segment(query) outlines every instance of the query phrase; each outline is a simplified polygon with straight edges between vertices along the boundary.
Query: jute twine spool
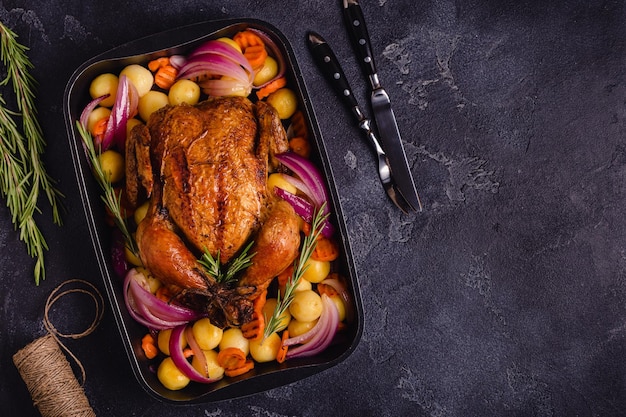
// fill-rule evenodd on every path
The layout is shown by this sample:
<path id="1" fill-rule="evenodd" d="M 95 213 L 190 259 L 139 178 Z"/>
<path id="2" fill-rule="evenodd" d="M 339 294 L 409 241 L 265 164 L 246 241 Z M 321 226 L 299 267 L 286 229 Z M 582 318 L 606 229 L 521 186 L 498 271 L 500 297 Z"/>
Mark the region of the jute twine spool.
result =
<path id="1" fill-rule="evenodd" d="M 60 341 L 58 337 L 77 339 L 92 333 L 98 325 L 103 315 L 104 309 L 104 302 L 102 296 L 95 286 L 85 280 L 73 279 L 61 284 L 52 291 L 48 298 L 45 306 L 43 323 L 49 333 L 37 339 L 18 351 L 13 357 L 14 363 L 27 386 L 33 402 L 43 417 L 95 417 L 95 413 L 91 407 L 85 394 L 83 388 L 86 378 L 84 367 L 75 355 Z M 80 333 L 64 334 L 58 331 L 50 321 L 49 313 L 53 304 L 63 296 L 70 293 L 82 293 L 91 297 L 95 303 L 96 315 L 92 322 L 86 330 Z M 82 379 L 79 383 L 66 357 L 59 347 L 64 349 L 75 362 L 80 370 Z M 90 289 L 78 288 L 62 289 L 69 284 L 86 284 Z"/>

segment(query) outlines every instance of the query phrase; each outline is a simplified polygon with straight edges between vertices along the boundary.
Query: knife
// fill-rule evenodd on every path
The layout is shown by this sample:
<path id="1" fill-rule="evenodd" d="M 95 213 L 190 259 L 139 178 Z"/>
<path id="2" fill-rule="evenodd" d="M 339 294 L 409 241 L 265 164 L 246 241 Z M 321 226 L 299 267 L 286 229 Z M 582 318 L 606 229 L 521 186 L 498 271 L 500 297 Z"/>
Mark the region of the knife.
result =
<path id="1" fill-rule="evenodd" d="M 411 174 L 398 127 L 388 94 L 381 85 L 378 77 L 370 40 L 362 10 L 357 0 L 343 0 L 343 12 L 345 24 L 348 30 L 354 48 L 363 71 L 367 75 L 371 89 L 371 104 L 375 122 L 384 151 L 387 155 L 396 184 L 404 198 L 415 208 L 422 212 L 422 205 Z"/>
<path id="2" fill-rule="evenodd" d="M 376 152 L 378 159 L 378 171 L 381 182 L 387 194 L 394 204 L 404 212 L 413 211 L 414 207 L 410 206 L 397 189 L 392 177 L 392 174 L 387 156 L 381 146 L 375 134 L 372 130 L 370 120 L 366 117 L 353 94 L 349 84 L 338 60 L 334 53 L 326 41 L 317 33 L 310 31 L 307 36 L 309 49 L 315 61 L 322 73 L 327 79 L 337 94 L 342 100 L 354 117 L 360 129 L 364 132 L 366 137 Z"/>

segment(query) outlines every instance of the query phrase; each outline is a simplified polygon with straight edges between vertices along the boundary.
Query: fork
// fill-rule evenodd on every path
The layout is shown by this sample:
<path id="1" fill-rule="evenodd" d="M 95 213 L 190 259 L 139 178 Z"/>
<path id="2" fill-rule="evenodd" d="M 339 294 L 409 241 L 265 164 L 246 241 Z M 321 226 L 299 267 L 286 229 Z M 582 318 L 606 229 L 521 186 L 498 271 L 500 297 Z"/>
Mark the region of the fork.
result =
<path id="1" fill-rule="evenodd" d="M 397 207 L 406 214 L 410 211 L 418 211 L 415 207 L 406 200 L 399 189 L 395 184 L 387 156 L 381 146 L 378 139 L 371 128 L 371 122 L 362 112 L 358 103 L 353 109 L 353 113 L 357 119 L 359 127 L 365 132 L 367 138 L 377 154 L 378 164 L 378 171 L 381 182 L 388 196 Z"/>
<path id="2" fill-rule="evenodd" d="M 378 173 L 382 184 L 388 196 L 397 207 L 405 213 L 412 211 L 418 211 L 403 196 L 396 184 L 393 178 L 393 173 L 389 164 L 388 159 L 377 138 L 371 127 L 371 122 L 364 114 L 358 102 L 355 97 L 336 56 L 325 40 L 318 34 L 314 32 L 309 32 L 308 37 L 308 43 L 312 54 L 321 71 L 334 88 L 337 93 L 343 100 L 357 121 L 359 128 L 364 131 L 369 142 L 376 152 L 378 160 Z"/>

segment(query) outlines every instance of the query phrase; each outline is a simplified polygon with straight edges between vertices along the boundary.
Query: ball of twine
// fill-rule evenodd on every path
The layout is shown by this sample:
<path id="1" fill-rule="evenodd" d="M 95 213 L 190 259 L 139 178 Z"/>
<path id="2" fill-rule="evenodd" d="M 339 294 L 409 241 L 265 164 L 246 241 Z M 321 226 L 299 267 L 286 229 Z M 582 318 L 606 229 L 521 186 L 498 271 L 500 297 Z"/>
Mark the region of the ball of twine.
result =
<path id="1" fill-rule="evenodd" d="M 102 318 L 104 310 L 104 301 L 100 293 L 94 285 L 84 280 L 74 279 L 63 282 L 53 290 L 47 300 L 44 312 L 44 325 L 49 333 L 35 340 L 14 354 L 13 361 L 28 389 L 34 404 L 39 410 L 43 417 L 91 417 L 96 415 L 91 407 L 85 394 L 83 388 L 86 378 L 84 367 L 75 355 L 60 341 L 59 337 L 77 339 L 92 333 L 98 325 Z M 66 334 L 59 332 L 49 319 L 49 313 L 53 304 L 63 296 L 70 293 L 81 293 L 90 296 L 95 303 L 96 311 L 95 317 L 87 329 L 83 332 Z M 62 347 L 77 365 L 81 373 L 81 384 L 76 378 L 70 364 L 60 348 Z M 62 289 L 69 284 L 79 284 L 87 285 L 89 289 L 79 288 Z"/>

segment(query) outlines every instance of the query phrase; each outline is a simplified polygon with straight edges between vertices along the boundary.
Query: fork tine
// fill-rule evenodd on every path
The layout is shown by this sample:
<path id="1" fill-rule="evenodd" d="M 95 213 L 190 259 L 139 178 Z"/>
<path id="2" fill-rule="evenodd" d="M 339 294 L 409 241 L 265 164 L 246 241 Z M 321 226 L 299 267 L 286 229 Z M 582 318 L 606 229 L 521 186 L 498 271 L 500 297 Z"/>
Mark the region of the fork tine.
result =
<path id="1" fill-rule="evenodd" d="M 378 156 L 378 168 L 380 179 L 387 194 L 394 204 L 407 215 L 409 211 L 416 211 L 416 208 L 411 205 L 396 186 L 393 180 L 393 176 L 386 155 L 375 139 L 374 140 Z"/>
<path id="2" fill-rule="evenodd" d="M 416 211 L 416 208 L 411 205 L 404 197 L 399 189 L 395 185 L 393 182 L 389 182 L 384 185 L 385 191 L 394 204 L 403 212 L 407 214 L 411 211 Z"/>

